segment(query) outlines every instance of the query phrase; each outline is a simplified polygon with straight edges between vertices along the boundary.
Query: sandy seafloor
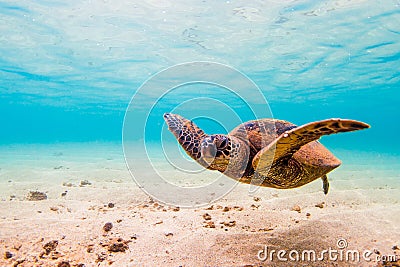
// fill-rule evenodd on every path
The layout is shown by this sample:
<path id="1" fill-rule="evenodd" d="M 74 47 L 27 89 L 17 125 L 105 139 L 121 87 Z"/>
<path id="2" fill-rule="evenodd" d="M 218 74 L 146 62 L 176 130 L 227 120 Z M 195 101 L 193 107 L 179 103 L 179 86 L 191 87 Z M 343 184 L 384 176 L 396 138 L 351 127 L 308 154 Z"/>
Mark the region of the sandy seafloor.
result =
<path id="1" fill-rule="evenodd" d="M 381 266 L 386 264 L 375 261 L 378 257 L 388 255 L 400 255 L 400 156 L 348 150 L 333 150 L 344 163 L 329 175 L 331 186 L 328 196 L 323 195 L 321 181 L 316 181 L 301 188 L 292 190 L 281 190 L 262 188 L 253 196 L 249 196 L 247 185 L 240 184 L 230 193 L 216 202 L 201 208 L 191 209 L 168 207 L 154 201 L 137 186 L 130 175 L 124 161 L 121 145 L 117 143 L 62 143 L 49 145 L 4 145 L 0 147 L 0 266 Z M 262 261 L 257 258 L 257 253 L 266 246 L 271 250 L 314 250 L 318 253 L 329 248 L 338 250 L 337 243 L 339 239 L 345 239 L 348 245 L 344 250 L 372 251 L 370 262 L 364 261 L 328 260 L 326 256 L 324 261 L 281 261 L 275 258 Z M 29 191 L 45 192 L 48 198 L 40 201 L 30 201 L 26 199 Z M 103 226 L 110 221 L 114 227 L 106 233 Z M 79 186 L 83 180 L 88 180 L 90 184 Z M 292 210 L 297 205 L 300 211 Z"/>

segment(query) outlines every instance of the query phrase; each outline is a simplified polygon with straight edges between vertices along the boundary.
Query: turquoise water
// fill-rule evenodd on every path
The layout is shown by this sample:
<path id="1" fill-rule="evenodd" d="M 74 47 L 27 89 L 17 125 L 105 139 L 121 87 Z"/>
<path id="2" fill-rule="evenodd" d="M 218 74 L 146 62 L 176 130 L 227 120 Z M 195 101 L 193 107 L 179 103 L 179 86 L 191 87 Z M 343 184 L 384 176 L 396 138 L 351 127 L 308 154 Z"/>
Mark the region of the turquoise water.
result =
<path id="1" fill-rule="evenodd" d="M 322 140 L 329 147 L 398 154 L 400 146 L 397 138 L 400 127 L 398 123 L 400 86 L 400 1 L 270 1 L 250 3 L 246 1 L 40 1 L 4 1 L 0 3 L 0 114 L 0 140 L 1 144 L 106 141 L 121 141 L 124 115 L 132 96 L 149 77 L 175 64 L 194 61 L 211 61 L 232 66 L 253 80 L 268 101 L 273 117 L 299 124 L 326 118 L 337 117 L 356 119 L 369 123 L 373 128 L 364 131 L 327 137 Z M 162 113 L 171 111 L 184 99 L 197 98 L 202 90 L 187 87 L 182 94 L 168 98 L 153 116 L 159 116 L 161 123 L 149 125 L 148 138 L 159 136 L 162 126 Z M 213 102 L 195 105 L 198 113 L 180 110 L 185 115 L 199 116 L 208 110 L 214 110 Z M 222 111 L 217 116 L 228 132 L 233 127 L 231 115 Z M 220 126 L 199 121 L 199 125 L 211 133 L 222 131 Z M 151 88 L 143 92 L 144 97 L 163 93 Z M 224 101 L 227 106 L 236 106 L 236 102 L 228 97 Z M 137 107 L 139 112 L 148 112 Z"/>
<path id="2" fill-rule="evenodd" d="M 256 256 L 263 244 L 275 249 L 322 250 L 336 248 L 339 240 L 349 240 L 349 249 L 371 249 L 375 255 L 392 255 L 400 244 L 400 126 L 399 122 L 400 78 L 400 0 L 365 1 L 361 0 L 268 0 L 264 1 L 226 0 L 50 0 L 2 0 L 0 4 L 0 204 L 0 254 L 12 251 L 12 259 L 0 256 L 0 267 L 22 262 L 27 266 L 54 266 L 65 260 L 73 266 L 83 263 L 90 266 L 149 266 L 259 266 L 269 263 L 259 262 Z M 207 170 L 187 157 L 166 127 L 163 118 L 165 112 L 177 113 L 194 120 L 207 133 L 226 133 L 243 121 L 257 118 L 272 117 L 289 121 L 298 125 L 329 118 L 343 118 L 359 120 L 371 125 L 371 129 L 322 137 L 321 142 L 342 161 L 342 166 L 329 173 L 330 191 L 325 196 L 320 179 L 298 188 L 287 190 L 251 186 L 237 182 L 216 171 Z M 108 244 L 113 238 L 132 241 L 124 253 L 111 253 Z M 60 241 L 56 251 L 44 254 L 45 245 L 52 240 Z M 46 195 L 46 201 L 29 201 L 35 191 Z M 207 228 L 205 213 L 209 213 L 216 228 Z M 114 228 L 106 234 L 103 229 L 106 222 L 112 222 Z M 342 266 L 341 262 L 324 262 L 325 265 Z M 225 222 L 234 222 L 235 226 L 227 228 Z M 301 213 L 293 210 L 294 206 L 301 206 Z M 320 262 L 310 262 L 309 266 L 317 266 Z"/>

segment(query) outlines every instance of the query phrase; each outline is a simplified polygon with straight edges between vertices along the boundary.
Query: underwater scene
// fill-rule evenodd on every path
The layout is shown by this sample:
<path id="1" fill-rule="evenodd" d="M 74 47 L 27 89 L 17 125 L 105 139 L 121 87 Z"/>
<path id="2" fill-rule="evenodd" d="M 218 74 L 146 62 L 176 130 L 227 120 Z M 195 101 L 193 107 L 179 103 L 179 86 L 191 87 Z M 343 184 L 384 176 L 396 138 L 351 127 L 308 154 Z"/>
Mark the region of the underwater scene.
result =
<path id="1" fill-rule="evenodd" d="M 357 0 L 315 1 L 300 0 L 234 1 L 181 1 L 161 0 L 9 1 L 0 2 L 0 222 L 0 266 L 322 266 L 400 266 L 400 144 L 399 140 L 400 60 L 400 0 L 369 1 Z"/>

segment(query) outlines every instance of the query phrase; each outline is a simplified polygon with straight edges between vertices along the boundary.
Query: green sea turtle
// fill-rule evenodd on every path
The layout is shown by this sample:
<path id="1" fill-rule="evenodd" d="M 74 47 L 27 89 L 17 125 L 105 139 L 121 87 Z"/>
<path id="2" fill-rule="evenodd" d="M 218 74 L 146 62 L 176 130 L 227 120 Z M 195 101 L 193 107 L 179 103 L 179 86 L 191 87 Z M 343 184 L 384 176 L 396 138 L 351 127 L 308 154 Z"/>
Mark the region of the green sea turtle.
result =
<path id="1" fill-rule="evenodd" d="M 239 125 L 227 135 L 219 134 L 208 135 L 191 121 L 177 114 L 165 113 L 164 117 L 169 129 L 174 135 L 187 154 L 204 167 L 213 170 L 217 170 L 232 178 L 244 183 L 252 184 L 267 187 L 286 189 L 299 187 L 320 178 L 322 179 L 324 194 L 328 193 L 329 185 L 327 173 L 338 167 L 342 162 L 318 141 L 321 136 L 336 133 L 354 131 L 369 128 L 368 124 L 359 121 L 344 119 L 330 119 L 312 122 L 301 126 L 297 126 L 287 121 L 274 119 L 264 119 L 248 121 Z"/>

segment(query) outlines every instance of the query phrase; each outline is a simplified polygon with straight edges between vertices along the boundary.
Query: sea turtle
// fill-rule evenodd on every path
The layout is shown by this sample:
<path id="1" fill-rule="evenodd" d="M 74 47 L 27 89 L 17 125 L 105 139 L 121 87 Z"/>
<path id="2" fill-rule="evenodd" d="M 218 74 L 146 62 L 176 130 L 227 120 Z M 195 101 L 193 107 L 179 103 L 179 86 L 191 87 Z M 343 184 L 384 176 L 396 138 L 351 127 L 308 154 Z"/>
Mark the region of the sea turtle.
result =
<path id="1" fill-rule="evenodd" d="M 321 136 L 336 133 L 354 131 L 369 128 L 368 124 L 359 121 L 344 119 L 330 119 L 312 122 L 301 126 L 297 126 L 287 121 L 274 119 L 262 119 L 249 121 L 241 124 L 234 129 L 227 135 L 219 134 L 208 135 L 191 121 L 186 119 L 179 115 L 170 113 L 165 113 L 164 117 L 169 129 L 174 135 L 187 154 L 204 167 L 213 170 L 217 170 L 232 178 L 244 183 L 253 184 L 266 187 L 285 189 L 300 187 L 321 177 L 323 184 L 323 191 L 327 195 L 329 187 L 327 173 L 338 167 L 342 162 L 318 141 Z"/>

